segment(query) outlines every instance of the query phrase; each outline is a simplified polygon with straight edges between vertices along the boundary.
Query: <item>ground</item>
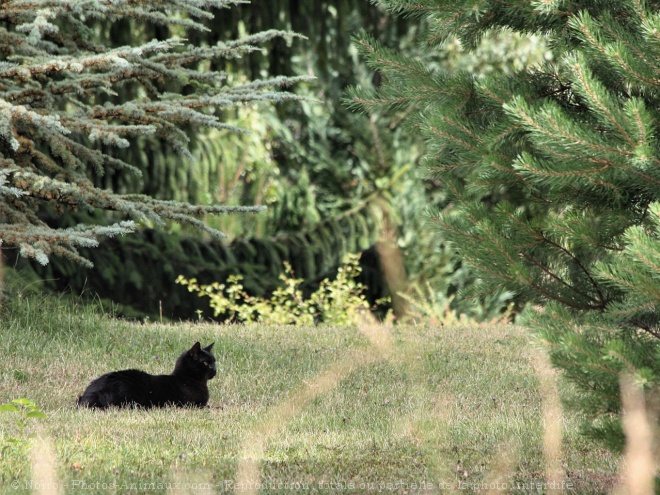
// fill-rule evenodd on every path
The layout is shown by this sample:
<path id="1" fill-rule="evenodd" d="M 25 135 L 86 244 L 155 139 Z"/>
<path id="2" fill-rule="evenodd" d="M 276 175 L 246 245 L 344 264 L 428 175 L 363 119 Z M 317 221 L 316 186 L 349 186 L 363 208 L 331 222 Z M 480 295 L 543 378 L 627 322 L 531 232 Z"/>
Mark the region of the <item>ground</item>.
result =
<path id="1" fill-rule="evenodd" d="M 51 297 L 17 296 L 7 303 L 0 318 L 3 334 L 0 345 L 0 403 L 23 397 L 34 401 L 46 415 L 46 419 L 27 419 L 25 429 L 15 423 L 24 413 L 0 412 L 0 493 L 31 493 L 31 488 L 58 487 L 64 493 L 546 493 L 562 487 L 566 493 L 602 493 L 611 490 L 617 478 L 618 458 L 579 435 L 580 417 L 560 407 L 557 389 L 564 395 L 574 393 L 548 365 L 545 356 L 526 329 L 517 326 L 464 324 L 387 327 L 375 325 L 344 327 L 288 327 L 193 324 L 130 323 L 97 315 L 92 307 L 67 304 Z M 138 368 L 157 374 L 170 372 L 178 355 L 198 339 L 204 346 L 213 341 L 219 375 L 210 382 L 210 407 L 202 410 L 183 409 L 90 411 L 76 409 L 75 402 L 91 379 L 114 369 Z"/>

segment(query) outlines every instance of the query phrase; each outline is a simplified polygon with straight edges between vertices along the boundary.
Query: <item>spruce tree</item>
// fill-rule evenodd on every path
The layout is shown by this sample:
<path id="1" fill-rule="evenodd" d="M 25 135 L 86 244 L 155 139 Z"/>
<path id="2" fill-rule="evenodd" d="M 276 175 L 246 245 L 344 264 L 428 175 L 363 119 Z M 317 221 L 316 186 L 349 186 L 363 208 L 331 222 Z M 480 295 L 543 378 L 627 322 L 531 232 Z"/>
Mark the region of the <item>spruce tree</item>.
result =
<path id="1" fill-rule="evenodd" d="M 586 430 L 615 449 L 621 449 L 624 441 L 620 420 L 619 376 L 623 372 L 633 374 L 637 383 L 650 392 L 660 381 L 660 158 L 658 135 L 660 124 L 660 2 L 635 0 L 514 2 L 510 1 L 383 0 L 378 3 L 396 13 L 427 18 L 431 28 L 422 42 L 430 56 L 449 36 L 456 35 L 467 49 L 474 48 L 489 30 L 507 30 L 525 35 L 544 34 L 551 49 L 552 59 L 543 65 L 508 75 L 488 74 L 480 79 L 465 73 L 436 71 L 431 64 L 408 59 L 384 48 L 366 34 L 355 41 L 372 66 L 386 76 L 378 91 L 353 90 L 349 97 L 354 107 L 406 109 L 411 127 L 428 140 L 426 167 L 448 193 L 451 207 L 430 214 L 435 225 L 480 278 L 468 291 L 471 296 L 510 291 L 528 306 L 521 317 L 547 345 L 554 363 L 580 388 L 575 400 L 588 419 Z"/>
<path id="2" fill-rule="evenodd" d="M 108 172 L 140 175 L 140 170 L 112 151 L 134 145 L 138 137 L 148 135 L 169 143 L 171 150 L 190 159 L 188 131 L 204 127 L 236 132 L 244 132 L 222 122 L 223 110 L 246 102 L 277 101 L 297 98 L 282 89 L 308 77 L 271 77 L 230 87 L 220 71 L 209 70 L 210 62 L 219 59 L 231 60 L 261 49 L 259 45 L 278 38 L 290 40 L 295 34 L 273 30 L 210 45 L 189 45 L 183 37 L 189 31 L 208 30 L 204 23 L 213 17 L 209 11 L 245 2 L 236 0 L 136 1 L 14 0 L 0 1 L 0 244 L 20 249 L 21 255 L 46 264 L 50 255 L 60 255 L 89 266 L 76 248 L 97 246 L 99 236 L 129 233 L 139 224 L 162 226 L 167 221 L 189 223 L 217 237 L 223 234 L 205 224 L 204 215 L 259 211 L 256 207 L 199 206 L 134 194 L 124 194 L 94 187 L 93 175 Z M 145 31 L 145 26 L 160 26 L 164 37 L 133 46 L 111 46 L 106 25 L 124 19 L 135 35 Z M 101 218 L 98 225 L 75 225 L 69 228 L 54 228 L 45 221 L 44 211 L 86 210 Z"/>

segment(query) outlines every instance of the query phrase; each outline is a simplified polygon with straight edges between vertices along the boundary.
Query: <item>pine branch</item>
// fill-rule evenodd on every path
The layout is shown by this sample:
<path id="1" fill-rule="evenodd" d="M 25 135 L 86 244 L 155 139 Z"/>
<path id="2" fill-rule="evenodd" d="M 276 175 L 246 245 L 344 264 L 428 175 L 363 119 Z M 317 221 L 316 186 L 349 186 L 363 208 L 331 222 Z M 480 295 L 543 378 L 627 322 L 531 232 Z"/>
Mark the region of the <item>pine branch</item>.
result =
<path id="1" fill-rule="evenodd" d="M 290 42 L 301 36 L 291 32 L 271 30 L 211 46 L 191 46 L 176 38 L 115 47 L 104 45 L 89 24 L 90 19 L 110 23 L 126 17 L 136 24 L 145 22 L 187 29 L 208 30 L 204 23 L 213 17 L 211 11 L 245 2 L 228 0 L 158 0 L 151 2 L 128 0 L 11 0 L 2 2 L 0 40 L 5 58 L 0 61 L 0 188 L 1 242 L 21 248 L 22 255 L 45 262 L 50 255 L 60 255 L 84 263 L 75 248 L 93 246 L 97 236 L 128 232 L 134 227 L 121 224 L 110 231 L 94 226 L 84 227 L 84 234 L 70 229 L 48 231 L 35 212 L 45 204 L 60 209 L 83 209 L 114 212 L 138 222 L 163 226 L 168 221 L 185 222 L 218 237 L 223 234 L 203 223 L 206 215 L 258 212 L 262 207 L 195 206 L 136 195 L 123 195 L 93 186 L 87 174 L 101 175 L 111 168 L 117 177 L 124 173 L 141 174 L 140 170 L 117 155 L 115 150 L 130 147 L 147 135 L 158 139 L 189 160 L 189 133 L 203 127 L 239 132 L 246 132 L 223 121 L 223 109 L 253 102 L 272 103 L 302 99 L 285 90 L 311 77 L 276 77 L 230 86 L 224 73 L 204 70 L 207 60 L 236 58 L 255 51 L 274 38 Z"/>

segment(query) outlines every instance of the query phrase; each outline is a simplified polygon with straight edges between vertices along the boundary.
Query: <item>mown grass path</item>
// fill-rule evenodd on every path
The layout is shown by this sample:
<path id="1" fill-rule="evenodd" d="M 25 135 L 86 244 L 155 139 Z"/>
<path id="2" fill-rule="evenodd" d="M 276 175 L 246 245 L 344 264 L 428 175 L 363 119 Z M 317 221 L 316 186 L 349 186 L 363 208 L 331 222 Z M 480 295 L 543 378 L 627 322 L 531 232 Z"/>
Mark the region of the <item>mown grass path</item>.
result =
<path id="1" fill-rule="evenodd" d="M 46 300 L 21 302 L 1 316 L 0 403 L 23 396 L 35 401 L 49 417 L 32 421 L 23 432 L 14 423 L 15 413 L 0 413 L 0 493 L 30 493 L 43 486 L 64 493 L 499 493 L 602 493 L 613 488 L 619 460 L 578 435 L 578 417 L 561 410 L 556 392 L 557 378 L 523 329 L 510 325 L 470 325 L 387 328 L 379 326 L 336 328 L 135 324 L 99 317 L 84 308 L 67 309 Z M 116 410 L 101 412 L 75 409 L 75 400 L 92 378 L 114 369 L 139 368 L 152 373 L 170 373 L 177 355 L 198 339 L 203 345 L 214 341 L 219 375 L 209 383 L 212 397 L 208 409 Z M 563 393 L 572 393 L 565 384 L 559 384 Z"/>

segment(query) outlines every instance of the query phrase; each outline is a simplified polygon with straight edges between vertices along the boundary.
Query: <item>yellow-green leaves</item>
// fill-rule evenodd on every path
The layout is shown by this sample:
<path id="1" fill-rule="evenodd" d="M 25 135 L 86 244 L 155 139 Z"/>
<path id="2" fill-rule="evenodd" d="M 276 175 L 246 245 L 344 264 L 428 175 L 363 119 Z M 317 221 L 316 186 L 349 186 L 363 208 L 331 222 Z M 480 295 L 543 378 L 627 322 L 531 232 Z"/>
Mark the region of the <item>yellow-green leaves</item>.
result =
<path id="1" fill-rule="evenodd" d="M 286 262 L 284 273 L 279 277 L 283 285 L 274 290 L 270 298 L 255 297 L 247 293 L 241 283 L 242 275 L 230 275 L 225 283 L 216 282 L 206 285 L 199 285 L 196 279 L 189 279 L 179 276 L 175 282 L 188 287 L 189 292 L 197 292 L 200 297 L 208 297 L 215 316 L 227 317 L 231 321 L 248 322 L 258 322 L 270 324 L 312 325 L 321 322 L 332 325 L 346 325 L 358 323 L 370 307 L 363 293 L 364 286 L 356 280 L 361 270 L 359 264 L 359 256 L 350 253 L 345 258 L 334 280 L 324 279 L 317 290 L 305 298 L 302 286 L 303 280 L 296 278 L 290 265 Z"/>

